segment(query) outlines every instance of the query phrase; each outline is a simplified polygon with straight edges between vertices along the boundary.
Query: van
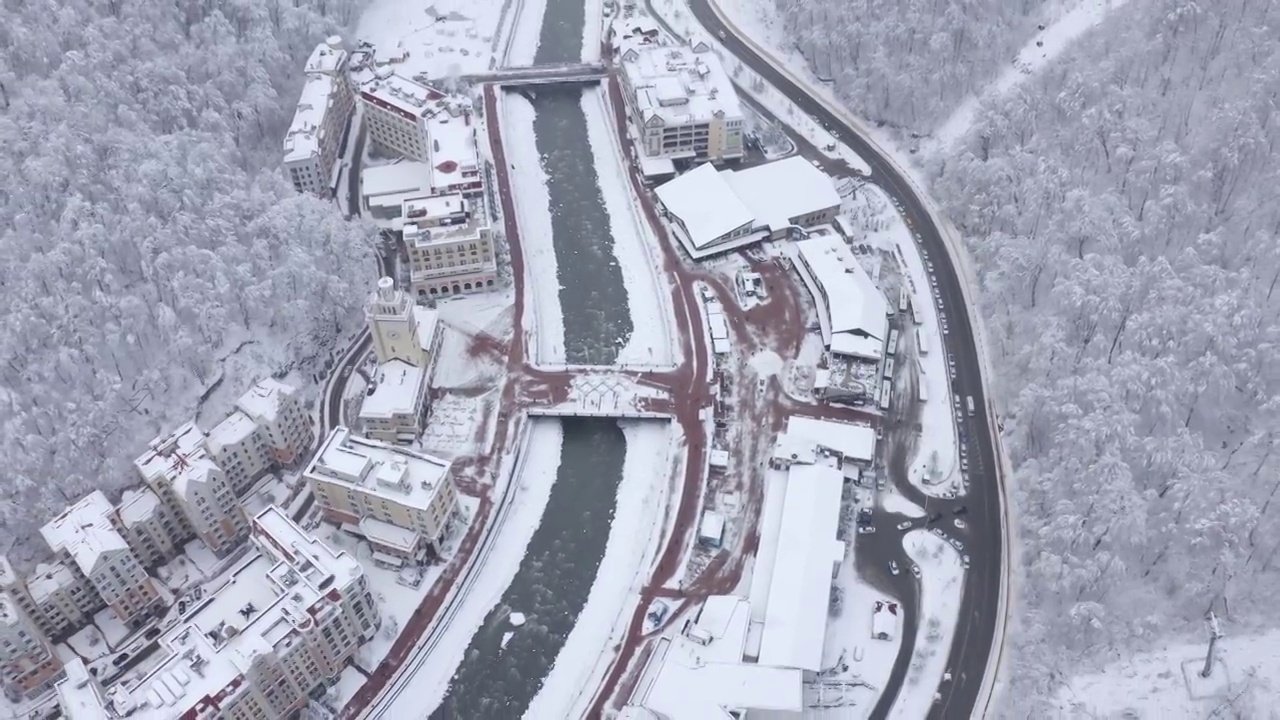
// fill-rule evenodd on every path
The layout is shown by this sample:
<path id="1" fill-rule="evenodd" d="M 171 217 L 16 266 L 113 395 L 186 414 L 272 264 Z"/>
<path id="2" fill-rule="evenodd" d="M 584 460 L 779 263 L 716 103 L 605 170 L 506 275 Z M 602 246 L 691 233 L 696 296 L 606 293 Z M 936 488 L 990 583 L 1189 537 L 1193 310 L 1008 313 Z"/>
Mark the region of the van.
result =
<path id="1" fill-rule="evenodd" d="M 967 396 L 967 406 L 968 416 L 973 417 L 975 414 L 975 405 L 973 396 Z"/>

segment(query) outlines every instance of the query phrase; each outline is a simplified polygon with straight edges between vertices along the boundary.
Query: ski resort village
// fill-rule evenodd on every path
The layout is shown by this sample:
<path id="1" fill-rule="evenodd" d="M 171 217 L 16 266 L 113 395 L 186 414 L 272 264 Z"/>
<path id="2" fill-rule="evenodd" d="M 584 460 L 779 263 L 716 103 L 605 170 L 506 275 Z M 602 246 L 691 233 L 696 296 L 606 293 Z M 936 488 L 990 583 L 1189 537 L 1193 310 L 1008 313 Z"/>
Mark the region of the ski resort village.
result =
<path id="1" fill-rule="evenodd" d="M 943 247 L 922 242 L 900 200 L 856 151 L 740 62 L 717 34 L 642 5 L 546 2 L 399 3 L 375 0 L 351 38 L 332 36 L 315 47 L 282 154 L 282 172 L 297 192 L 332 200 L 350 220 L 379 228 L 378 268 L 369 267 L 363 325 L 318 381 L 265 374 L 243 388 L 225 417 L 192 419 L 129 451 L 137 457 L 124 493 L 90 492 L 43 522 L 38 556 L 0 562 L 0 649 L 5 693 L 16 718 L 599 718 L 658 719 L 966 716 L 990 685 L 986 639 L 966 638 L 970 608 L 994 606 L 1005 559 L 984 528 L 999 521 L 983 478 L 996 471 L 986 443 L 988 417 L 974 362 L 952 351 L 970 321 Z"/>

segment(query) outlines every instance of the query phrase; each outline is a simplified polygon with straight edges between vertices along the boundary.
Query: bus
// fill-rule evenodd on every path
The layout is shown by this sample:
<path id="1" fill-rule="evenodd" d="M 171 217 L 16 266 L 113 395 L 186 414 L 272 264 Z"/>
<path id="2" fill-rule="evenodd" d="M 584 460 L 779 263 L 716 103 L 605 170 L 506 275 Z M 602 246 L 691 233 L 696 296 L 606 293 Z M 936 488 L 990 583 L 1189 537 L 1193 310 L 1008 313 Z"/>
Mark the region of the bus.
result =
<path id="1" fill-rule="evenodd" d="M 921 375 L 918 382 L 918 401 L 922 403 L 926 403 L 928 399 L 927 386 L 925 381 L 925 377 Z"/>
<path id="2" fill-rule="evenodd" d="M 887 344 L 886 353 L 891 356 L 895 354 L 897 350 L 899 342 L 899 333 L 897 329 L 891 330 Z"/>
<path id="3" fill-rule="evenodd" d="M 879 406 L 882 411 L 888 411 L 890 404 L 890 400 L 892 388 L 892 382 L 882 385 Z"/>
<path id="4" fill-rule="evenodd" d="M 975 405 L 973 396 L 967 396 L 967 406 L 968 416 L 973 417 L 975 414 Z"/>
<path id="5" fill-rule="evenodd" d="M 890 359 L 886 359 L 883 372 L 883 378 L 886 380 L 891 380 L 893 375 L 893 364 L 894 362 L 892 358 L 888 358 Z"/>
<path id="6" fill-rule="evenodd" d="M 917 350 L 919 355 L 924 356 L 928 355 L 928 335 L 924 327 L 919 327 L 916 329 L 917 343 Z"/>
<path id="7" fill-rule="evenodd" d="M 913 321 L 915 325 L 923 325 L 923 320 L 920 308 L 919 308 L 918 304 L 913 303 L 911 307 Z"/>
<path id="8" fill-rule="evenodd" d="M 903 313 L 907 310 L 908 302 L 908 293 L 907 288 L 904 286 L 900 288 L 898 306 L 898 312 Z"/>

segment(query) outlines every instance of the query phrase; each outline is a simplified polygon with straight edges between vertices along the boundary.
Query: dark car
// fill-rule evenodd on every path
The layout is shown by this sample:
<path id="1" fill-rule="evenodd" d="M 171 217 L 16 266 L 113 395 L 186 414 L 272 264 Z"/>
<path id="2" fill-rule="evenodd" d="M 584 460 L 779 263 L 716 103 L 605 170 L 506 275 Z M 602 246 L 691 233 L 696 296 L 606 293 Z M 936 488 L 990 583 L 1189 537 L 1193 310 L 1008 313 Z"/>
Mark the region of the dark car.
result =
<path id="1" fill-rule="evenodd" d="M 956 515 L 962 515 L 967 513 L 967 506 L 961 505 L 954 508 L 952 512 Z"/>
<path id="2" fill-rule="evenodd" d="M 937 522 L 942 519 L 942 512 L 936 512 L 928 517 L 927 523 L 932 523 Z"/>

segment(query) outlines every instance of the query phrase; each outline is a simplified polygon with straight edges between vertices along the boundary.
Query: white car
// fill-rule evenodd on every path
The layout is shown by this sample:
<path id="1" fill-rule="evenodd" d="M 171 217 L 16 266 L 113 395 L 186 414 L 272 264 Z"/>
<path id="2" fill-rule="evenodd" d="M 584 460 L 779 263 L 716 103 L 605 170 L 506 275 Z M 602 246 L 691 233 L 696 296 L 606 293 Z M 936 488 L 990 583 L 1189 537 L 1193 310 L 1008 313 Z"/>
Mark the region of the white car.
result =
<path id="1" fill-rule="evenodd" d="M 957 517 L 954 521 L 954 526 L 958 529 L 965 529 L 968 525 L 961 519 Z"/>
<path id="2" fill-rule="evenodd" d="M 905 531 L 911 528 L 914 522 L 907 520 L 900 523 L 896 526 L 899 531 Z"/>
<path id="3" fill-rule="evenodd" d="M 959 540 L 955 538 L 950 538 L 950 544 L 958 550 L 962 551 L 964 547 L 963 543 Z"/>
<path id="4" fill-rule="evenodd" d="M 967 554 L 962 557 L 962 564 L 963 568 L 968 569 L 970 566 L 970 558 Z"/>
<path id="5" fill-rule="evenodd" d="M 900 571 L 896 561 L 889 561 L 888 567 L 892 575 L 897 576 Z"/>
<path id="6" fill-rule="evenodd" d="M 913 576 L 917 578 L 921 578 L 921 572 L 919 566 L 913 563 L 910 569 Z"/>

